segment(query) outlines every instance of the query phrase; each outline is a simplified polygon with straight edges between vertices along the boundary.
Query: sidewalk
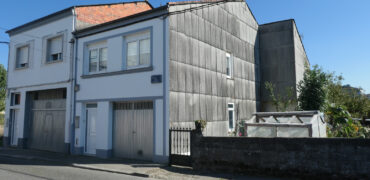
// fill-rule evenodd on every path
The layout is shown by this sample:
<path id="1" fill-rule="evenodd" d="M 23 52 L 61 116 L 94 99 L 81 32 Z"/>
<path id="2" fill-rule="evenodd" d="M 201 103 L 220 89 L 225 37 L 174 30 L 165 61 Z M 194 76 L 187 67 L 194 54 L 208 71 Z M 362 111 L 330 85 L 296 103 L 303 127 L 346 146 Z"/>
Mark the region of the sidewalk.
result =
<path id="1" fill-rule="evenodd" d="M 116 159 L 102 159 L 94 157 L 82 156 L 74 156 L 58 153 L 49 152 L 33 150 L 25 150 L 21 149 L 5 148 L 0 147 L 0 156 L 13 158 L 17 158 L 31 160 L 36 160 L 50 162 L 50 164 L 58 164 L 80 168 L 101 171 L 116 173 L 135 176 L 162 179 L 232 179 L 276 179 L 278 178 L 257 177 L 227 174 L 203 173 L 194 171 L 190 168 L 178 167 L 170 167 L 166 165 L 134 160 Z"/>

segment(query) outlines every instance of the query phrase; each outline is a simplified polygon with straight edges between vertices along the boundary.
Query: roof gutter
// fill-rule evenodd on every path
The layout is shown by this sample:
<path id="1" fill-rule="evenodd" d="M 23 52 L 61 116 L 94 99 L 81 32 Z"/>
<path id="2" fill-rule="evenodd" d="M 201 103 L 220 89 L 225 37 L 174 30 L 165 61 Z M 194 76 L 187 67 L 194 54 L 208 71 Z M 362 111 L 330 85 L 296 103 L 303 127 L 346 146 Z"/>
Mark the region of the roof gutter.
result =
<path id="1" fill-rule="evenodd" d="M 67 8 L 52 14 L 46 16 L 35 20 L 30 22 L 14 28 L 7 31 L 5 32 L 7 33 L 11 36 L 23 32 L 41 25 L 48 24 L 46 23 L 52 22 L 70 15 L 72 15 L 72 13 L 71 9 L 75 8 L 74 7 L 71 7 Z"/>

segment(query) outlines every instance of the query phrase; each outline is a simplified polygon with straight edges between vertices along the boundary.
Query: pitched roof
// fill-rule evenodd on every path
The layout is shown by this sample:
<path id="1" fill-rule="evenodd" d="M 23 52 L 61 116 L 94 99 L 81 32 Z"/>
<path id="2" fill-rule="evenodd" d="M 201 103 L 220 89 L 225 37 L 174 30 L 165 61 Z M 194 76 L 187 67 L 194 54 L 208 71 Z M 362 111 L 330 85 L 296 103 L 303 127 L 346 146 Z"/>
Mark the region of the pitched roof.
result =
<path id="1" fill-rule="evenodd" d="M 134 1 L 130 2 L 126 2 L 105 4 L 82 5 L 72 6 L 46 16 L 40 18 L 9 30 L 5 32 L 9 34 L 18 33 L 48 23 L 48 22 L 62 18 L 72 14 L 72 10 L 75 9 L 77 14 L 77 20 L 84 23 L 88 25 L 94 25 L 103 23 L 111 21 L 145 11 L 153 9 L 153 6 L 149 2 L 145 1 Z"/>
<path id="2" fill-rule="evenodd" d="M 246 2 L 243 0 L 196 0 L 192 1 L 182 1 L 172 2 L 168 2 L 169 5 L 175 5 L 190 4 L 205 3 L 210 3 L 225 2 Z"/>
<path id="3" fill-rule="evenodd" d="M 148 2 L 144 1 L 139 1 L 137 2 L 129 2 L 114 4 L 105 4 L 85 6 L 75 6 L 75 10 L 77 17 L 77 22 L 83 22 L 84 26 L 82 28 L 78 27 L 78 29 L 82 29 L 91 26 L 104 23 L 129 16 L 146 11 L 151 10 L 152 6 Z"/>

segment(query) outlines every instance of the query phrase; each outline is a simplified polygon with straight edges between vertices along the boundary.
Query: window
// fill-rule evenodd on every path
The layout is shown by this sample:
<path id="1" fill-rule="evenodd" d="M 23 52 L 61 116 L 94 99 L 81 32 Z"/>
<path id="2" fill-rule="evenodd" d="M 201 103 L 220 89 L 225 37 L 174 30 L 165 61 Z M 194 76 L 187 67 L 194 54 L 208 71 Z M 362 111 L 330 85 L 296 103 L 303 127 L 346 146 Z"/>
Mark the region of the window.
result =
<path id="1" fill-rule="evenodd" d="M 229 131 L 234 131 L 235 127 L 235 123 L 234 112 L 234 105 L 233 103 L 229 103 L 228 106 L 228 113 L 229 127 Z"/>
<path id="2" fill-rule="evenodd" d="M 144 33 L 144 34 L 126 37 L 127 45 L 127 68 L 130 69 L 140 67 L 145 67 L 150 65 L 151 51 L 150 37 L 149 33 Z"/>
<path id="3" fill-rule="evenodd" d="M 20 93 L 12 93 L 11 96 L 11 106 L 18 105 L 20 104 L 20 99 L 21 101 L 20 97 L 21 99 Z"/>
<path id="4" fill-rule="evenodd" d="M 28 67 L 29 59 L 29 45 L 25 45 L 27 46 L 24 46 L 17 48 L 16 57 L 16 68 L 23 68 Z"/>
<path id="5" fill-rule="evenodd" d="M 46 61 L 49 62 L 61 61 L 63 58 L 63 51 L 62 53 L 63 47 L 62 49 L 63 43 L 63 36 L 59 36 L 47 40 L 47 56 Z"/>
<path id="6" fill-rule="evenodd" d="M 228 53 L 226 53 L 226 64 L 227 62 L 226 67 L 226 73 L 228 78 L 232 78 L 233 76 L 233 60 L 230 54 Z"/>
<path id="7" fill-rule="evenodd" d="M 89 52 L 89 72 L 95 72 L 106 71 L 107 69 L 107 63 L 108 55 L 107 48 L 105 47 L 103 47 L 101 48 L 90 49 Z"/>

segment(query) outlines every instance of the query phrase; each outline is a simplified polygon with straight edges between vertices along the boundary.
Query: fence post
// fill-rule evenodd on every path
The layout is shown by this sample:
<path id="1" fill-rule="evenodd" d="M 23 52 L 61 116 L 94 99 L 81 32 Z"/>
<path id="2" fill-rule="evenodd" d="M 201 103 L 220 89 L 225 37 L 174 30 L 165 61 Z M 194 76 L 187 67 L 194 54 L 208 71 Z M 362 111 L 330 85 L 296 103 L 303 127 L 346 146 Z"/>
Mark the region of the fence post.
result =
<path id="1" fill-rule="evenodd" d="M 172 143 L 172 131 L 173 130 L 169 129 L 169 166 L 171 166 L 172 162 L 171 164 L 172 160 L 171 153 L 172 147 L 171 149 Z"/>

